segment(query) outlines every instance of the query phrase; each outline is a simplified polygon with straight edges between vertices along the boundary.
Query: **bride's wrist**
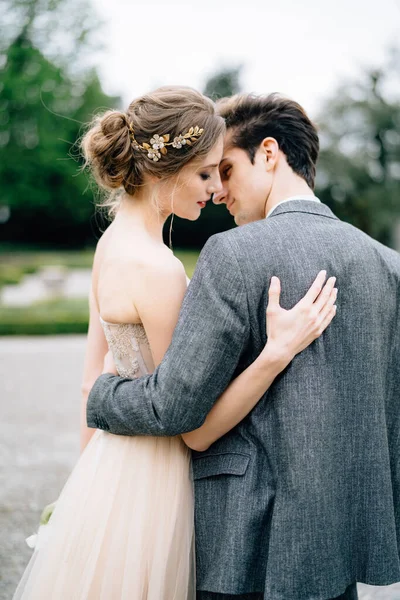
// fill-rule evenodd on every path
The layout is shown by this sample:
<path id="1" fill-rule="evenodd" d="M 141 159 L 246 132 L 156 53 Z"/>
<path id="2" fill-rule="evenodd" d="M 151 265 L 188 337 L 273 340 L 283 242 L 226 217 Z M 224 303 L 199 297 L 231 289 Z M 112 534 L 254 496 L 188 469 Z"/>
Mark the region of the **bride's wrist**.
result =
<path id="1" fill-rule="evenodd" d="M 280 372 L 286 368 L 293 358 L 293 354 L 291 353 L 289 349 L 268 340 L 260 356 L 260 358 L 264 361 L 266 365 L 270 366 L 275 367 L 278 372 Z"/>

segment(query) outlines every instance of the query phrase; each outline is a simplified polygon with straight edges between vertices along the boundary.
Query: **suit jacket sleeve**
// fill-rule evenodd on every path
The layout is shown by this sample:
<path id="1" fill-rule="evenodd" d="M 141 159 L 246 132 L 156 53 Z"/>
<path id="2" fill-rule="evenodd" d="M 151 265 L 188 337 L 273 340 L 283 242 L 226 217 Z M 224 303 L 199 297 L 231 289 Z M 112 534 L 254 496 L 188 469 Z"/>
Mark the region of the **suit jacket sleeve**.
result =
<path id="1" fill-rule="evenodd" d="M 239 263 L 234 254 L 226 235 L 220 234 L 209 239 L 200 256 L 196 270 L 185 297 L 172 342 L 162 362 L 153 374 L 136 379 L 128 379 L 103 374 L 94 384 L 87 403 L 87 421 L 89 427 L 102 429 L 119 435 L 162 435 L 171 436 L 196 429 L 201 426 L 214 403 L 229 384 L 250 335 L 247 296 Z"/>

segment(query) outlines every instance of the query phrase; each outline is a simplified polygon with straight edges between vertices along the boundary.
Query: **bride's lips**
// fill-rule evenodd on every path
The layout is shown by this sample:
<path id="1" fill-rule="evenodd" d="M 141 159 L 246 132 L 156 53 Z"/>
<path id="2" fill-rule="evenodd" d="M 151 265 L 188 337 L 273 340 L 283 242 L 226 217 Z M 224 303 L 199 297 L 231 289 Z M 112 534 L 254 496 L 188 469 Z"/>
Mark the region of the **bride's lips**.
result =
<path id="1" fill-rule="evenodd" d="M 203 208 L 205 207 L 207 202 L 205 201 L 201 201 L 203 202 L 197 202 L 197 204 L 201 207 L 199 208 Z"/>

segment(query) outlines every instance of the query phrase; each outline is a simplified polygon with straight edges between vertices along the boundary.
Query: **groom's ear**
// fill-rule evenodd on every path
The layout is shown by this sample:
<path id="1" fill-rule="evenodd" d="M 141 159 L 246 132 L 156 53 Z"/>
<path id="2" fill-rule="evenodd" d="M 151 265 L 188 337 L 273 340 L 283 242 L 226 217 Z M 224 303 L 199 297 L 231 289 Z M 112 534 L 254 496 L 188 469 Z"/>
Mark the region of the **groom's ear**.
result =
<path id="1" fill-rule="evenodd" d="M 277 163 L 279 151 L 279 147 L 278 143 L 275 138 L 269 137 L 263 139 L 260 146 L 260 150 L 261 150 L 267 171 L 270 171 L 274 169 Z"/>

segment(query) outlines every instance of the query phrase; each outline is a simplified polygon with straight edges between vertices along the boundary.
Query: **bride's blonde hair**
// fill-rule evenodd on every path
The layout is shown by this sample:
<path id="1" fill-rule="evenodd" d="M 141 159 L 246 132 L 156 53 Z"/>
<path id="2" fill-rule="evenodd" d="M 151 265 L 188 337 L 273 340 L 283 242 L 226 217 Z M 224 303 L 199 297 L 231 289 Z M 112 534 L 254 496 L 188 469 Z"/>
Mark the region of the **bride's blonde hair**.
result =
<path id="1" fill-rule="evenodd" d="M 155 176 L 160 180 L 174 176 L 188 163 L 194 159 L 206 156 L 226 129 L 224 119 L 217 113 L 215 105 L 211 100 L 192 88 L 179 86 L 160 88 L 133 101 L 126 112 L 110 110 L 95 117 L 81 143 L 86 165 L 90 167 L 96 181 L 101 188 L 111 193 L 103 203 L 113 213 L 118 205 L 118 196 L 121 191 L 133 196 L 139 187 L 143 185 L 145 175 Z M 168 151 L 155 161 L 148 157 L 148 153 L 134 146 L 136 141 L 138 145 L 149 144 L 154 135 L 168 135 L 171 140 L 196 128 L 204 129 L 192 144 L 185 144 L 180 147 L 168 146 Z"/>

